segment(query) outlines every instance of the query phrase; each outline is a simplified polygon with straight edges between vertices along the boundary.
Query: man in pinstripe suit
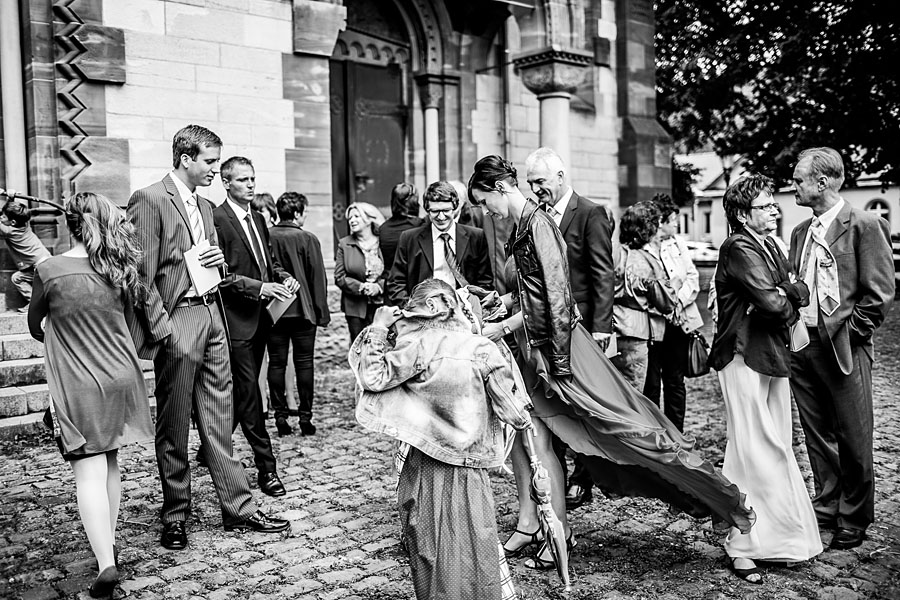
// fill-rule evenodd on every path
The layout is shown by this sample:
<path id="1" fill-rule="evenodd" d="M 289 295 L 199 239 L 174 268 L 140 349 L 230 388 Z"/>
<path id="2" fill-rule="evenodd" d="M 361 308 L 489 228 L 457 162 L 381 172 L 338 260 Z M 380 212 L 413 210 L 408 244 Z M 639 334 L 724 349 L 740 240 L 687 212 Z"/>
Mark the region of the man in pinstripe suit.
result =
<path id="1" fill-rule="evenodd" d="M 290 527 L 287 521 L 268 517 L 256 508 L 242 464 L 233 456 L 232 435 L 233 427 L 232 390 L 227 333 L 217 290 L 198 296 L 191 283 L 182 253 L 204 239 L 211 244 L 199 257 L 206 267 L 222 267 L 225 261 L 214 229 L 211 203 L 194 192 L 198 186 L 209 186 L 218 170 L 222 141 L 213 131 L 191 124 L 176 133 L 173 140 L 173 171 L 157 183 L 133 193 L 126 212 L 134 223 L 142 246 L 141 277 L 148 290 L 147 300 L 139 307 L 136 340 L 143 357 L 154 357 L 157 402 L 156 453 L 163 493 L 161 545 L 177 551 L 187 546 L 185 523 L 190 511 L 190 476 L 187 447 L 192 407 L 213 483 L 222 507 L 224 530 L 249 529 L 265 532 L 280 532 Z"/>

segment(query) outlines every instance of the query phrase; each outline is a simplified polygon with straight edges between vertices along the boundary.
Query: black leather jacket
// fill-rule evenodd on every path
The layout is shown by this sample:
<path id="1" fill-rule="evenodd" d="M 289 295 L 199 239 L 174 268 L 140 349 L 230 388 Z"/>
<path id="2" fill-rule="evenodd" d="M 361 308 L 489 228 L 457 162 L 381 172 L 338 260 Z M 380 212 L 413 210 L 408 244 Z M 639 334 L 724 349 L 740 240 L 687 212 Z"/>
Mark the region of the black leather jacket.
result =
<path id="1" fill-rule="evenodd" d="M 551 375 L 558 376 L 571 375 L 570 358 L 570 345 L 571 331 L 582 318 L 570 288 L 570 280 L 564 241 L 552 218 L 539 208 L 537 204 L 529 200 L 514 234 L 507 246 L 507 254 L 514 258 L 525 331 L 528 344 L 533 347 L 540 348 L 548 362 Z"/>

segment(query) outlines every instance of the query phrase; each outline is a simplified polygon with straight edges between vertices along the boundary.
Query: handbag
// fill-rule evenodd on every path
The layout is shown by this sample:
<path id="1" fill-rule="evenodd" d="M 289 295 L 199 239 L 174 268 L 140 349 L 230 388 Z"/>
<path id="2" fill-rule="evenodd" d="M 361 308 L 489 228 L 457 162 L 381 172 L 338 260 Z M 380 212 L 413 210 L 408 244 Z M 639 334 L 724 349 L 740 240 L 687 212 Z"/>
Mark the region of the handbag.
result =
<path id="1" fill-rule="evenodd" d="M 794 324 L 790 326 L 790 343 L 789 347 L 792 352 L 796 352 L 801 350 L 807 346 L 810 342 L 809 333 L 806 325 L 802 319 L 798 319 Z"/>
<path id="2" fill-rule="evenodd" d="M 706 375 L 711 370 L 708 364 L 709 354 L 709 346 L 707 342 L 700 332 L 696 330 L 689 333 L 688 355 L 687 360 L 686 377 L 694 378 Z"/>

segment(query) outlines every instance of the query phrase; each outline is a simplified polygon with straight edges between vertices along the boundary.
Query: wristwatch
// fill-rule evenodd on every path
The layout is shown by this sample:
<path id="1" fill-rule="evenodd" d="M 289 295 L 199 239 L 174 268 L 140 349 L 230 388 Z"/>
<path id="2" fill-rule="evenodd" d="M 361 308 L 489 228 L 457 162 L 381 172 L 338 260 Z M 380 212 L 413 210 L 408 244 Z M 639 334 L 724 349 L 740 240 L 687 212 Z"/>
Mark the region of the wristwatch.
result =
<path id="1" fill-rule="evenodd" d="M 501 324 L 502 330 L 504 335 L 508 335 L 512 333 L 512 332 L 506 320 L 505 320 L 501 322 Z"/>

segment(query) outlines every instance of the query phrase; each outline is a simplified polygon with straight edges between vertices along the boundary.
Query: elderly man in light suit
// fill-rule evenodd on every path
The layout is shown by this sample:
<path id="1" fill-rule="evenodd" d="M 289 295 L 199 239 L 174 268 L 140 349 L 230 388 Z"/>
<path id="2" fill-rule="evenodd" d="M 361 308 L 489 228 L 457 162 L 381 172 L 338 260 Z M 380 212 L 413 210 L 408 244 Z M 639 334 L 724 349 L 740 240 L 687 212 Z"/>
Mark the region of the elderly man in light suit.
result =
<path id="1" fill-rule="evenodd" d="M 209 244 L 198 256 L 202 266 L 224 268 L 225 259 L 216 234 L 211 203 L 196 193 L 196 188 L 210 185 L 219 169 L 222 141 L 215 133 L 198 125 L 189 125 L 176 133 L 173 140 L 173 170 L 157 183 L 132 193 L 126 212 L 134 224 L 142 249 L 140 272 L 142 283 L 148 287 L 147 299 L 137 310 L 136 344 L 143 358 L 154 358 L 157 403 L 156 454 L 163 493 L 161 546 L 176 551 L 187 547 L 186 521 L 191 510 L 191 477 L 188 460 L 188 442 L 192 408 L 196 416 L 197 427 L 222 512 L 225 531 L 248 530 L 275 533 L 289 529 L 287 520 L 270 518 L 256 508 L 242 464 L 233 456 L 232 434 L 234 418 L 232 406 L 232 384 L 227 333 L 218 290 L 199 295 L 191 282 L 183 253 L 204 241 Z"/>
<path id="2" fill-rule="evenodd" d="M 790 260 L 799 278 L 805 281 L 810 290 L 810 305 L 800 311 L 810 335 L 810 345 L 792 355 L 791 387 L 796 399 L 815 481 L 814 506 L 821 529 L 836 529 L 830 548 L 848 549 L 861 545 L 867 528 L 874 520 L 873 419 L 872 390 L 873 334 L 883 321 L 893 301 L 895 291 L 894 272 L 888 222 L 878 217 L 852 207 L 838 194 L 844 179 L 843 160 L 835 150 L 826 147 L 806 149 L 800 154 L 792 179 L 797 205 L 811 207 L 814 217 L 799 224 L 791 234 Z"/>

